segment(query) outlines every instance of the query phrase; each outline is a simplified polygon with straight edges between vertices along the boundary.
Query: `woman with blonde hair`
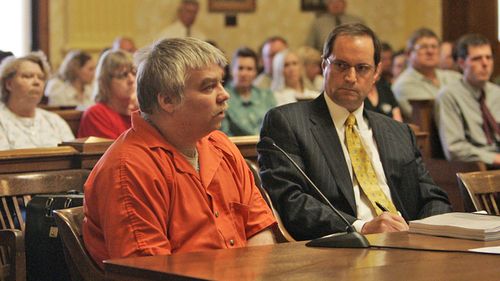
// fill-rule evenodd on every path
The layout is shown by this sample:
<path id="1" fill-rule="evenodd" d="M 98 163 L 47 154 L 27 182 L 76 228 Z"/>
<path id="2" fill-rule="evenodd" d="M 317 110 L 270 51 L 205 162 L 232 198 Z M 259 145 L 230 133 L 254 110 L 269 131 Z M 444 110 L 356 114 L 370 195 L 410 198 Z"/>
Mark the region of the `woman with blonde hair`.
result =
<path id="1" fill-rule="evenodd" d="M 319 92 L 310 90 L 305 87 L 302 65 L 298 55 L 293 51 L 287 49 L 277 53 L 273 59 L 273 73 L 271 87 L 278 105 L 281 105 L 298 101 L 299 100 L 304 100 L 313 99 L 319 95 Z"/>
<path id="2" fill-rule="evenodd" d="M 132 104 L 136 101 L 136 79 L 135 81 L 136 71 L 131 54 L 121 50 L 109 50 L 104 52 L 99 61 L 96 72 L 96 85 L 94 95 L 96 104 L 87 109 L 83 114 L 78 133 L 78 137 L 85 137 L 92 136 L 115 139 L 123 132 L 131 127 L 131 122 L 130 115 L 133 108 Z"/>
<path id="3" fill-rule="evenodd" d="M 58 75 L 48 81 L 47 86 L 45 90 L 45 94 L 48 98 L 48 105 L 55 106 L 76 106 L 86 108 L 94 103 L 92 97 L 94 73 L 95 73 L 95 63 L 91 55 L 83 51 L 75 50 L 69 52 L 65 57 L 59 69 Z"/>
<path id="4" fill-rule="evenodd" d="M 56 146 L 63 141 L 67 141 L 75 139 L 68 125 L 61 117 L 54 113 L 36 107 L 42 98 L 46 79 L 48 77 L 49 69 L 45 55 L 41 52 L 35 52 L 22 57 L 16 58 L 12 56 L 3 60 L 0 66 L 0 83 L 1 93 L 0 114 L 0 150 L 42 147 L 51 147 Z"/>
<path id="5" fill-rule="evenodd" d="M 317 50 L 311 47 L 307 46 L 303 46 L 298 49 L 297 53 L 303 65 L 305 87 L 311 90 L 321 92 L 323 89 L 323 85 L 324 79 L 322 75 L 321 62 L 322 62 L 321 53 Z"/>

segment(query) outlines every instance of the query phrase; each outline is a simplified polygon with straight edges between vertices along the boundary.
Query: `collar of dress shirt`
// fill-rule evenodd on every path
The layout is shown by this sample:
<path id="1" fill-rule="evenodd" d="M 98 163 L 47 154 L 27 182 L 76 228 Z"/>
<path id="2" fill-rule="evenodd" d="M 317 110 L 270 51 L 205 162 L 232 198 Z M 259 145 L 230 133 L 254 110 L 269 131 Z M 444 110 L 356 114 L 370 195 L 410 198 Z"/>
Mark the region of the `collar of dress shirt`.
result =
<path id="1" fill-rule="evenodd" d="M 337 104 L 325 93 L 324 94 L 325 100 L 331 117 L 334 124 L 336 128 L 343 128 L 346 120 L 350 114 L 348 110 L 341 106 Z M 358 130 L 362 131 L 368 129 L 368 126 L 363 117 L 364 102 L 360 107 L 356 109 L 353 113 L 356 117 Z"/>
<path id="2" fill-rule="evenodd" d="M 483 89 L 479 89 L 475 87 L 474 87 L 469 83 L 466 81 L 465 77 L 462 77 L 461 82 L 464 86 L 473 96 L 476 100 L 480 100 L 479 99 L 481 95 L 481 90 Z M 486 92 L 486 84 L 483 90 Z"/>

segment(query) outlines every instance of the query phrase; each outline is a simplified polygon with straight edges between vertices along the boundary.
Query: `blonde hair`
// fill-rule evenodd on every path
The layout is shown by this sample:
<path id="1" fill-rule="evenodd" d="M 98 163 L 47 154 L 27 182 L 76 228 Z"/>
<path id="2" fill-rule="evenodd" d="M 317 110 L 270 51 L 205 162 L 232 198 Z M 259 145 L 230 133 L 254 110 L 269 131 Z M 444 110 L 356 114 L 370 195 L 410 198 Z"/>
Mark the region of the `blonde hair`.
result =
<path id="1" fill-rule="evenodd" d="M 134 66 L 132 55 L 127 52 L 122 50 L 106 50 L 101 56 L 98 63 L 96 70 L 96 86 L 94 90 L 94 100 L 97 102 L 106 103 L 109 99 L 111 94 L 110 89 L 111 80 L 116 73 L 118 71 L 123 68 L 133 68 Z"/>
<path id="2" fill-rule="evenodd" d="M 8 57 L 4 59 L 0 65 L 0 79 L 1 97 L 1 101 L 5 103 L 8 101 L 10 94 L 9 90 L 7 90 L 6 85 L 7 81 L 11 79 L 16 75 L 20 65 L 24 62 L 28 61 L 37 64 L 40 68 L 44 74 L 44 81 L 48 78 L 50 71 L 50 67 L 48 63 L 47 59 L 45 55 L 42 51 L 35 51 L 37 52 L 32 52 L 25 56 L 17 58 L 13 56 Z"/>

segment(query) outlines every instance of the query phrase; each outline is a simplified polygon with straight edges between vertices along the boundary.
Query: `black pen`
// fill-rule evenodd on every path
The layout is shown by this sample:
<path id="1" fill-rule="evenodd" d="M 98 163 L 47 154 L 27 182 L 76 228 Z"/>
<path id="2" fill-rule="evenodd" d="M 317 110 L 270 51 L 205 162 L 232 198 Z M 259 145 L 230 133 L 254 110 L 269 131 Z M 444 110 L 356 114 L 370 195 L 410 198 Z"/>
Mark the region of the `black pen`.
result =
<path id="1" fill-rule="evenodd" d="M 379 209 L 383 211 L 384 212 L 389 212 L 389 210 L 380 203 L 377 201 L 375 201 L 375 203 Z"/>

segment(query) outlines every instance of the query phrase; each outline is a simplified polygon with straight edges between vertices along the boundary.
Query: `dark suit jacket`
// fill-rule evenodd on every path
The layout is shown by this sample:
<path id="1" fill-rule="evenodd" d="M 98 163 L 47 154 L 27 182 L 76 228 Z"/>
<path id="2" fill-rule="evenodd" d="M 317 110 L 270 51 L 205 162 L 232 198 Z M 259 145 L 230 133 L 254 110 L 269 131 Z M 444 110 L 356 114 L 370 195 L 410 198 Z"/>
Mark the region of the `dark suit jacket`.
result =
<path id="1" fill-rule="evenodd" d="M 293 158 L 325 195 L 328 199 L 352 224 L 356 219 L 356 207 L 353 186 L 338 136 L 322 93 L 315 101 L 294 103 L 272 109 L 266 114 L 261 132 L 261 138 L 270 137 Z M 396 207 L 407 221 L 451 211 L 451 207 L 446 193 L 435 184 L 423 164 L 421 156 L 416 144 L 416 138 L 408 125 L 393 120 L 380 114 L 365 110 L 364 114 L 372 129 L 393 201 Z M 257 146 L 262 181 L 289 232 L 298 240 L 312 239 L 336 232 L 345 231 L 346 226 L 341 220 L 320 198 L 282 153 L 264 142 L 260 142 Z"/>

